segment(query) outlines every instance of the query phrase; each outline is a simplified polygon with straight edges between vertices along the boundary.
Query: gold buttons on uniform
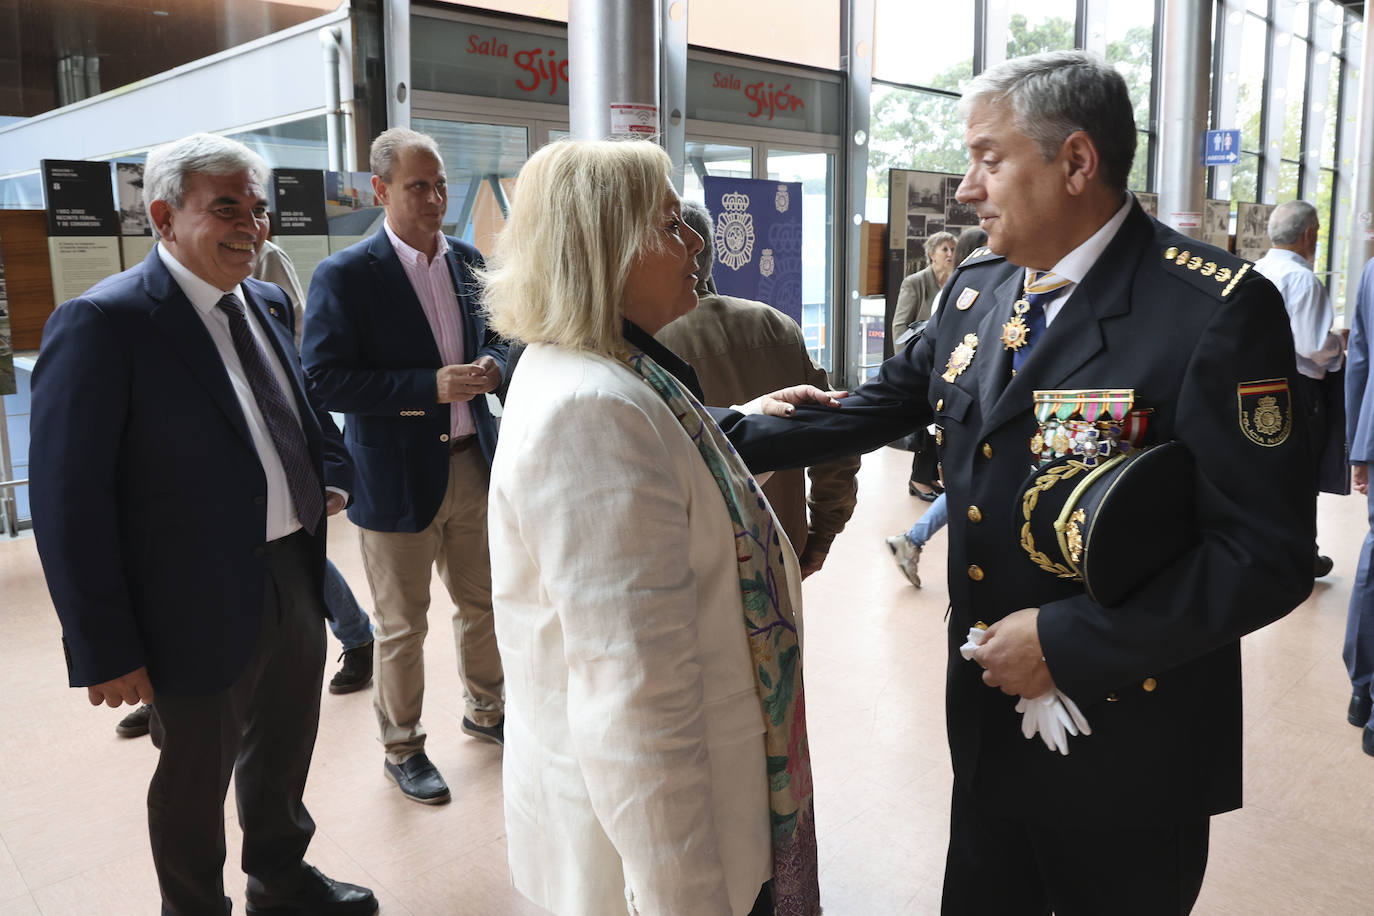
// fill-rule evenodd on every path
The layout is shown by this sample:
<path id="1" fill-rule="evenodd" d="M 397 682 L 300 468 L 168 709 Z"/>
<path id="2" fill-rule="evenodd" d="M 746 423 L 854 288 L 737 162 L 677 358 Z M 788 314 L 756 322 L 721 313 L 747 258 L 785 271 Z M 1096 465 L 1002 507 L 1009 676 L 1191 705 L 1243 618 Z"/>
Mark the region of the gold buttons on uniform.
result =
<path id="1" fill-rule="evenodd" d="M 988 459 L 992 458 L 993 454 L 993 450 L 990 444 L 985 442 L 982 446 L 982 452 L 984 457 Z"/>
<path id="2" fill-rule="evenodd" d="M 1147 677 L 1142 683 L 1142 689 L 1146 692 L 1153 692 L 1157 687 L 1157 680 L 1152 677 Z"/>
<path id="3" fill-rule="evenodd" d="M 970 522 L 975 523 L 981 522 L 983 516 L 980 509 L 975 505 L 971 505 L 967 511 L 967 517 Z"/>
<path id="4" fill-rule="evenodd" d="M 981 581 L 984 577 L 984 572 L 981 567 L 975 564 L 973 564 L 968 567 L 968 575 L 971 580 L 976 581 Z"/>
<path id="5" fill-rule="evenodd" d="M 942 410 L 944 405 L 944 400 L 945 399 L 941 398 L 937 400 L 936 409 L 938 410 Z"/>
<path id="6" fill-rule="evenodd" d="M 445 433 L 446 434 L 441 434 L 439 438 L 441 442 L 449 442 L 449 435 Z"/>

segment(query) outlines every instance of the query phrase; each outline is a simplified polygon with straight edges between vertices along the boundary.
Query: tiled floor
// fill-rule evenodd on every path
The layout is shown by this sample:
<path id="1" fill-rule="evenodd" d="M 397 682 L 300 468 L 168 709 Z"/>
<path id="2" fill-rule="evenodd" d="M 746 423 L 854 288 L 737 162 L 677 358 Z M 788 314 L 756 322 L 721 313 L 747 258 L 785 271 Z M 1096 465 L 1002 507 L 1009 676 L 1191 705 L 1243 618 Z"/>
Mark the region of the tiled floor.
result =
<path id="1" fill-rule="evenodd" d="M 822 892 L 828 916 L 937 913 L 945 847 L 950 775 L 943 728 L 944 535 L 937 535 L 922 560 L 923 590 L 910 588 L 892 563 L 881 539 L 906 527 L 925 504 L 903 495 L 908 454 L 883 449 L 864 460 L 858 512 L 823 570 L 806 583 L 808 709 L 815 765 Z M 1335 571 L 1294 614 L 1246 640 L 1246 809 L 1214 819 L 1210 869 L 1197 914 L 1362 914 L 1374 911 L 1374 761 L 1360 752 L 1359 733 L 1343 719 L 1349 690 L 1339 657 L 1349 590 L 1366 521 L 1363 499 L 1322 496 L 1319 509 L 1322 548 L 1336 560 Z M 0 613 L 6 637 L 0 667 L 0 916 L 112 916 L 157 912 L 157 890 L 146 837 L 143 797 L 156 755 L 147 739 L 120 740 L 112 729 L 121 712 L 88 707 L 83 692 L 66 689 L 57 623 L 47 599 L 32 538 L 0 543 Z M 538 912 L 508 887 L 500 797 L 500 750 L 460 735 L 461 702 L 442 592 L 436 583 L 427 669 L 429 752 L 454 789 L 454 803 L 433 809 L 408 802 L 383 777 L 369 695 L 326 696 L 307 801 L 319 827 L 309 859 L 331 875 L 374 887 L 388 916 L 503 916 Z M 331 555 L 363 599 L 367 594 L 353 530 L 344 522 L 331 527 Z M 229 852 L 226 885 L 242 913 L 243 878 L 237 866 L 239 838 L 232 801 L 226 811 Z"/>

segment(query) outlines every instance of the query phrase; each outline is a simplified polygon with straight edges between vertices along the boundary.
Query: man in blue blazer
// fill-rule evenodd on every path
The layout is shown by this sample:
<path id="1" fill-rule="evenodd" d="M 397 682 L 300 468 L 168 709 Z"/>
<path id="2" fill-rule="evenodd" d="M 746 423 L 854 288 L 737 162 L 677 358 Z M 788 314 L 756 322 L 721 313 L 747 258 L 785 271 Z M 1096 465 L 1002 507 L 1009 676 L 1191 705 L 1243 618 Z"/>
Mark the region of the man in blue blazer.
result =
<path id="1" fill-rule="evenodd" d="M 381 231 L 323 261 L 314 273 L 309 291 L 301 355 L 310 380 L 326 408 L 346 414 L 345 439 L 358 471 L 348 517 L 358 526 L 364 563 L 373 592 L 376 654 L 374 703 L 386 756 L 384 771 L 410 800 L 437 805 L 450 799 L 449 788 L 424 751 L 425 731 L 420 722 L 424 691 L 423 653 L 432 571 L 436 566 L 455 606 L 453 622 L 465 706 L 461 729 L 472 737 L 502 743 L 504 680 L 493 627 L 486 507 L 490 465 L 496 443 L 496 425 L 485 396 L 502 382 L 508 347 L 484 326 L 473 269 L 483 263 L 476 249 L 440 230 L 447 206 L 445 169 L 434 139 L 406 128 L 393 128 L 380 134 L 371 147 L 372 182 L 387 214 Z"/>
<path id="2" fill-rule="evenodd" d="M 1349 336 L 1345 384 L 1346 404 L 1346 432 L 1354 489 L 1363 494 L 1369 495 L 1369 463 L 1374 462 L 1374 394 L 1369 390 L 1374 378 L 1370 371 L 1370 334 L 1374 332 L 1374 262 L 1373 258 L 1364 267 L 1358 289 Z M 1348 711 L 1348 722 L 1362 729 L 1362 746 L 1365 753 L 1374 756 L 1374 725 L 1371 721 L 1371 693 L 1374 689 L 1374 536 L 1374 497 L 1369 497 L 1370 529 L 1363 544 L 1350 602 L 1343 656 L 1352 684 L 1352 696 Z"/>
<path id="3" fill-rule="evenodd" d="M 148 792 L 149 830 L 165 914 L 229 914 L 224 888 L 223 804 L 230 776 L 235 774 L 249 913 L 303 912 L 349 916 L 376 913 L 377 901 L 367 889 L 333 881 L 302 861 L 315 825 L 301 802 L 318 723 L 324 656 L 322 583 L 326 516 L 344 507 L 352 473 L 337 430 L 327 414 L 311 405 L 292 343 L 293 311 L 281 288 L 248 278 L 267 231 L 267 164 L 240 143 L 201 133 L 151 151 L 145 171 L 145 197 L 159 243 L 143 262 L 60 306 L 48 321 L 32 384 L 31 499 L 38 548 L 62 632 L 71 685 L 87 687 L 92 704 L 152 703 L 151 732 L 161 755 Z"/>

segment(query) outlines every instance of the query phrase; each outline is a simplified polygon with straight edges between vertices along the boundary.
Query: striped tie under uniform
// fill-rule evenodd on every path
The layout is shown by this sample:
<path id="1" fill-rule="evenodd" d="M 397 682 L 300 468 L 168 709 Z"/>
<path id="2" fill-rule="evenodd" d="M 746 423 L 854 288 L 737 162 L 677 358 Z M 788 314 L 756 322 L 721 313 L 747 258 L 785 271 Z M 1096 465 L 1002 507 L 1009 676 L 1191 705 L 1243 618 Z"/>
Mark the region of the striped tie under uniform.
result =
<path id="1" fill-rule="evenodd" d="M 324 501 L 320 480 L 313 467 L 304 433 L 261 347 L 254 336 L 245 316 L 243 304 L 232 294 L 226 294 L 217 304 L 227 315 L 233 343 L 251 390 L 264 420 L 284 470 L 298 520 L 309 533 L 314 533 L 323 515 Z"/>
<path id="2" fill-rule="evenodd" d="M 1045 304 L 1056 296 L 1059 290 L 1068 285 L 1071 281 L 1049 272 L 1032 272 L 1026 278 L 1023 297 L 1017 301 L 1017 307 L 1023 302 L 1027 304 L 1027 309 L 1018 311 L 1022 316 L 1028 329 L 1025 344 L 1014 351 L 1012 364 L 1013 372 L 1019 371 L 1046 328 Z"/>

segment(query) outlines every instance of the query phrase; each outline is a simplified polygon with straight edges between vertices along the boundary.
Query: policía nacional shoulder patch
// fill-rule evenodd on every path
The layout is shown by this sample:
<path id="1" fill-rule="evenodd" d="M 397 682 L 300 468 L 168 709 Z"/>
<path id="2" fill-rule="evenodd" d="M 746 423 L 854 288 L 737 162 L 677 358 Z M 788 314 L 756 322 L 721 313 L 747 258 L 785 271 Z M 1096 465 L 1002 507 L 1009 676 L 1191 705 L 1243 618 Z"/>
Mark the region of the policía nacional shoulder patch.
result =
<path id="1" fill-rule="evenodd" d="M 1239 383 L 1237 387 L 1239 426 L 1244 435 L 1253 442 L 1264 447 L 1278 446 L 1287 440 L 1292 428 L 1292 401 L 1287 378 L 1272 379 Z"/>

